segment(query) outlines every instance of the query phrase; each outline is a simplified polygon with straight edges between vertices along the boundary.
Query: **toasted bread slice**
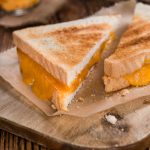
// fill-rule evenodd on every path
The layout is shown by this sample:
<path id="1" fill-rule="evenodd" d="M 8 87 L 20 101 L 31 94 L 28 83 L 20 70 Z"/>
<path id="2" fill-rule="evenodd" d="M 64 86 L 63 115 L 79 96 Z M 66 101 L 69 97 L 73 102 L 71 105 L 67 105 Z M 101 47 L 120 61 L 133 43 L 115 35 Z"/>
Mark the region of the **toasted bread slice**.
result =
<path id="1" fill-rule="evenodd" d="M 105 75 L 104 79 L 105 89 L 108 92 L 115 91 L 129 86 L 130 85 L 136 86 L 140 86 L 145 84 L 149 82 L 140 83 L 136 84 L 138 79 L 134 82 L 134 84 L 130 82 L 132 80 L 127 80 L 126 76 L 128 76 L 131 74 L 135 74 L 136 71 L 136 77 L 138 73 L 137 70 L 140 71 L 140 67 L 141 69 L 146 63 L 150 63 L 150 6 L 142 4 L 143 3 L 138 3 L 136 7 L 135 14 L 133 21 L 123 35 L 121 39 L 117 49 L 116 50 L 111 56 L 106 59 L 105 58 L 104 67 L 104 71 Z"/>
<path id="2" fill-rule="evenodd" d="M 110 16 L 92 17 L 85 19 L 52 25 L 30 28 L 17 31 L 13 32 L 14 42 L 18 49 L 18 53 L 20 58 L 20 64 L 23 75 L 28 77 L 25 79 L 26 83 L 31 86 L 34 93 L 40 97 L 47 99 L 51 99 L 58 109 L 63 110 L 67 110 L 67 107 L 80 87 L 87 74 L 90 69 L 100 58 L 100 54 L 111 38 L 111 36 L 117 26 L 118 26 L 120 17 L 119 15 Z M 43 91 L 47 93 L 46 95 L 43 95 Z M 46 91 L 45 87 L 50 88 Z M 34 73 L 34 78 L 32 77 Z"/>
<path id="3" fill-rule="evenodd" d="M 103 42 L 108 39 L 111 32 L 118 22 L 118 17 L 114 16 L 106 16 L 104 17 L 92 17 L 87 19 L 69 22 L 70 23 L 61 23 L 59 24 L 36 27 L 21 30 L 13 32 L 14 41 L 15 45 L 25 53 L 27 54 L 44 68 L 55 77 L 63 83 L 69 86 L 76 77 L 85 66 L 90 59 Z"/>

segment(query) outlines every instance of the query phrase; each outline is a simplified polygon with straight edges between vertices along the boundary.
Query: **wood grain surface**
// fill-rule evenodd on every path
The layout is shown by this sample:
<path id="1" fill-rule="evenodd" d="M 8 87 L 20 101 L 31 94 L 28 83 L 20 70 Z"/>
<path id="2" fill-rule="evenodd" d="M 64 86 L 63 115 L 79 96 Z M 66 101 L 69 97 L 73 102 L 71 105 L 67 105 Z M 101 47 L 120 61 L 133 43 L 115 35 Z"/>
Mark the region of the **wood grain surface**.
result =
<path id="1" fill-rule="evenodd" d="M 40 145 L 37 145 L 37 144 L 27 140 L 23 138 L 21 138 L 17 136 L 7 132 L 3 130 L 0 130 L 0 150 L 5 150 L 3 149 L 8 150 L 48 150 L 47 148 Z"/>
<path id="2" fill-rule="evenodd" d="M 66 116 L 60 116 L 48 118 L 28 105 L 23 102 L 24 97 L 17 92 L 8 84 L 0 77 L 0 145 L 0 150 L 8 149 L 11 150 L 28 150 L 63 149 L 109 149 L 117 150 L 115 149 L 126 150 L 144 150 L 150 146 L 150 96 L 139 99 L 116 107 L 101 113 L 98 113 L 92 116 L 85 118 L 81 118 Z M 77 19 L 82 18 L 91 14 L 92 14 L 98 10 L 103 6 L 108 6 L 113 4 L 113 0 L 108 1 L 98 0 L 69 0 L 65 6 L 49 19 L 49 23 L 54 23 Z M 8 29 L 0 28 L 0 51 L 3 51 L 13 46 L 12 43 L 12 38 L 11 34 L 13 30 Z M 118 121 L 116 125 L 114 125 L 108 122 L 105 117 L 107 115 L 111 115 L 116 117 Z"/>

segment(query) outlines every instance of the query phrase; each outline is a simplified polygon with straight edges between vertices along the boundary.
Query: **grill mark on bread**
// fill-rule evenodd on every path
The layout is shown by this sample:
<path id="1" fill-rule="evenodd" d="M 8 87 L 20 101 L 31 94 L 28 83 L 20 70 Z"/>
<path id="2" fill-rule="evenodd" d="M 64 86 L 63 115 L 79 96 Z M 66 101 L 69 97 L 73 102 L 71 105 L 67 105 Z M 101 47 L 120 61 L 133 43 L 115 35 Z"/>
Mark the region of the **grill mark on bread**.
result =
<path id="1" fill-rule="evenodd" d="M 79 37 L 73 36 L 69 39 L 69 37 L 64 38 L 58 39 L 60 43 L 61 43 L 65 44 L 67 48 L 63 53 L 60 51 L 54 51 L 53 54 L 56 55 L 59 60 L 63 60 L 64 63 L 68 63 L 68 61 L 71 66 L 74 65 L 75 65 L 81 61 L 82 61 L 82 58 L 84 58 L 86 54 L 90 51 L 93 46 L 97 44 L 96 43 L 95 41 L 97 41 L 101 38 L 102 34 L 101 33 L 99 34 L 94 34 L 80 35 Z M 72 42 L 76 39 L 78 39 L 77 43 L 78 41 L 79 43 L 77 44 Z M 60 38 L 60 36 L 58 37 Z"/>
<path id="2" fill-rule="evenodd" d="M 137 38 L 137 39 L 141 36 L 143 36 L 143 34 L 148 33 L 150 30 L 150 22 L 143 20 L 140 20 L 136 21 L 135 23 L 135 20 L 132 24 L 132 25 L 129 26 L 127 30 L 123 35 L 121 39 L 118 47 L 119 49 L 120 51 L 120 47 L 121 48 L 123 44 L 125 45 L 132 40 Z M 118 49 L 116 50 L 117 52 L 118 50 Z"/>
<path id="3" fill-rule="evenodd" d="M 70 34 L 79 33 L 85 31 L 95 31 L 99 30 L 97 31 L 109 29 L 110 27 L 110 25 L 106 24 L 102 23 L 104 24 L 99 24 L 98 26 L 98 24 L 86 26 L 82 26 L 74 27 L 65 28 L 49 33 L 53 35 L 58 34 Z"/>
<path id="4" fill-rule="evenodd" d="M 120 45 L 120 47 L 118 47 L 117 52 L 112 55 L 114 57 L 112 58 L 119 59 L 123 57 L 126 58 L 124 57 L 128 57 L 128 56 L 133 54 L 137 52 L 138 51 L 142 51 L 144 49 L 150 49 L 150 34 L 146 35 L 148 36 L 139 37 L 141 38 L 134 39 L 124 44 Z"/>
<path id="5" fill-rule="evenodd" d="M 137 52 L 138 51 L 142 51 L 144 49 L 150 49 L 150 22 L 145 20 L 140 19 L 142 20 L 134 22 L 132 24 L 123 35 L 121 39 L 117 49 L 115 53 L 110 56 L 111 58 L 116 59 L 125 58 Z M 139 24 L 136 23 L 139 22 Z"/>
<path id="6" fill-rule="evenodd" d="M 28 37 L 34 39 L 38 39 L 46 37 L 58 35 L 63 34 L 72 34 L 70 35 L 77 33 L 79 34 L 80 33 L 84 31 L 93 31 L 94 33 L 94 30 L 96 34 L 97 31 L 103 31 L 111 28 L 111 26 L 107 24 L 103 23 L 101 24 L 90 25 L 86 26 L 88 25 L 84 26 L 80 26 L 68 27 L 60 29 L 56 29 L 56 31 L 52 31 L 44 33 L 40 35 L 33 31 L 34 30 L 29 31 Z"/>
<path id="7" fill-rule="evenodd" d="M 29 37 L 36 40 L 36 39 L 39 40 L 39 44 L 45 45 L 48 43 L 41 43 L 40 39 L 49 38 L 49 37 L 53 37 L 57 44 L 63 47 L 63 49 L 61 48 L 57 50 L 53 50 L 50 48 L 46 50 L 49 50 L 54 56 L 55 57 L 56 55 L 56 59 L 65 64 L 69 64 L 68 68 L 69 67 L 71 67 L 80 63 L 87 54 L 88 54 L 92 47 L 94 47 L 97 43 L 103 36 L 105 32 L 106 31 L 112 27 L 108 24 L 104 23 L 100 24 L 84 25 L 79 26 L 69 27 L 68 27 L 60 29 L 55 29 L 57 30 L 47 32 L 40 35 L 37 33 L 33 31 L 28 34 Z"/>
<path id="8" fill-rule="evenodd" d="M 150 34 L 146 34 L 148 35 L 140 37 L 130 40 L 129 42 L 124 43 L 118 46 L 120 47 L 117 48 L 122 48 L 122 49 L 126 48 L 130 48 L 132 46 L 137 46 L 137 45 L 141 47 L 142 45 L 144 47 L 150 44 Z"/>
<path id="9" fill-rule="evenodd" d="M 129 26 L 127 30 L 127 32 L 131 31 L 132 30 L 136 30 L 142 26 L 149 23 L 148 21 L 141 19 L 137 20 L 133 20 L 133 23 L 130 25 Z M 126 32 L 125 31 L 125 33 L 126 33 Z"/>
<path id="10" fill-rule="evenodd" d="M 86 54 L 90 51 L 93 46 L 96 45 L 96 41 L 97 41 L 101 38 L 102 34 L 85 34 L 87 35 L 71 36 L 71 38 L 69 38 L 69 36 L 65 39 L 63 38 L 59 39 L 60 37 L 59 35 L 58 41 L 62 44 L 65 44 L 67 48 L 63 53 L 63 54 L 62 56 L 62 52 L 57 51 L 53 52 L 56 53 L 57 57 L 61 60 L 62 60 L 67 63 L 68 63 L 68 60 L 70 65 L 74 65 L 81 62 L 79 61 L 82 61 L 82 58 L 84 58 Z M 75 42 L 77 43 L 72 42 L 76 39 L 79 39 Z M 64 61 L 64 57 L 66 58 Z M 60 53 L 59 55 L 57 54 Z"/>
<path id="11" fill-rule="evenodd" d="M 58 60 L 63 60 L 64 63 L 68 63 L 68 61 L 71 66 L 78 64 L 76 63 L 80 63 L 85 56 L 90 50 L 97 42 L 103 35 L 103 33 L 99 31 L 103 30 L 101 31 L 107 30 L 109 26 L 106 24 L 102 24 L 104 25 L 91 25 L 87 27 L 72 27 L 57 31 L 50 33 L 54 35 L 56 38 L 57 40 L 60 44 L 65 45 L 66 49 L 63 53 L 58 51 L 55 51 L 54 54 L 60 59 Z"/>
<path id="12" fill-rule="evenodd" d="M 139 36 L 141 33 L 146 33 L 144 32 L 148 33 L 146 32 L 150 31 L 150 23 L 145 22 L 141 24 L 135 28 L 131 29 L 133 30 L 129 29 L 123 36 L 123 38 L 124 40 L 130 38 L 135 37 L 135 38 Z"/>
<path id="13" fill-rule="evenodd" d="M 141 21 L 140 19 L 140 26 L 138 23 L 138 25 L 134 23 L 132 24 L 137 26 L 133 28 L 131 27 L 131 28 L 129 27 L 127 31 L 126 31 L 121 39 L 120 43 L 117 49 L 115 54 L 114 52 L 113 56 L 116 58 L 124 57 L 128 56 L 128 55 L 136 52 L 136 51 L 148 48 L 150 48 L 150 22 L 146 21 L 142 22 Z M 132 30 L 130 29 L 132 28 Z M 128 50 L 128 54 L 127 52 Z"/>

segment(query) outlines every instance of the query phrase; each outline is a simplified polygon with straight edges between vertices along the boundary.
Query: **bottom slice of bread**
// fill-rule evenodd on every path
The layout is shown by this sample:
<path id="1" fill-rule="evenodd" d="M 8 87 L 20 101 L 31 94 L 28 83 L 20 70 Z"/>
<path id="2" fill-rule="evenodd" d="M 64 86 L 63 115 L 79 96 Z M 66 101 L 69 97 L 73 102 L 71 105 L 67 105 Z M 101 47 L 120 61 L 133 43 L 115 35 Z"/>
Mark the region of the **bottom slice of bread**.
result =
<path id="1" fill-rule="evenodd" d="M 129 82 L 122 77 L 118 78 L 113 78 L 108 76 L 104 76 L 103 78 L 105 87 L 105 91 L 107 92 L 111 92 L 119 90 L 127 87 L 130 86 Z"/>

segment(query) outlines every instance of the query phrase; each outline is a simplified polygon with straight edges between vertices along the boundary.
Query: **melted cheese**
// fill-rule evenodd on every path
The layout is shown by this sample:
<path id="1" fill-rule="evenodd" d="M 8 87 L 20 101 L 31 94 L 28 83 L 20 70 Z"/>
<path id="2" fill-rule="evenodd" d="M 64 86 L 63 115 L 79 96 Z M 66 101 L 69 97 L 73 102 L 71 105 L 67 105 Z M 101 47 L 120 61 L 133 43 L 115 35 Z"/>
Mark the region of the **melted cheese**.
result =
<path id="1" fill-rule="evenodd" d="M 101 55 L 107 44 L 109 44 L 112 39 L 114 39 L 114 35 L 112 34 L 111 33 L 110 39 L 102 44 L 100 49 L 98 49 L 89 62 L 86 66 L 72 83 L 70 87 L 62 83 L 57 79 L 54 77 L 38 64 L 34 61 L 27 55 L 20 50 L 19 49 L 17 50 L 19 58 L 20 65 L 20 69 L 22 74 L 23 80 L 27 85 L 31 86 L 32 90 L 39 98 L 44 100 L 51 99 L 52 95 L 54 90 L 57 90 L 61 92 L 62 93 L 71 93 L 77 89 L 77 88 L 80 84 L 86 77 L 90 68 L 100 60 Z"/>
<path id="2" fill-rule="evenodd" d="M 129 85 L 136 86 L 142 86 L 146 85 L 150 83 L 150 64 L 144 64 L 142 68 L 139 69 L 132 73 L 125 76 L 123 77 L 131 84 Z M 148 62 L 147 60 L 146 62 Z"/>
<path id="3" fill-rule="evenodd" d="M 39 1 L 40 0 L 0 0 L 0 5 L 4 10 L 9 11 L 13 11 L 17 9 L 25 9 L 31 7 Z"/>

